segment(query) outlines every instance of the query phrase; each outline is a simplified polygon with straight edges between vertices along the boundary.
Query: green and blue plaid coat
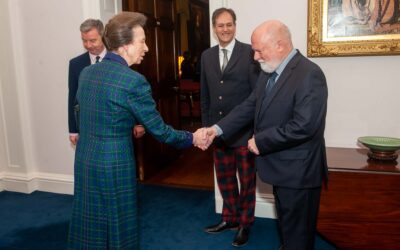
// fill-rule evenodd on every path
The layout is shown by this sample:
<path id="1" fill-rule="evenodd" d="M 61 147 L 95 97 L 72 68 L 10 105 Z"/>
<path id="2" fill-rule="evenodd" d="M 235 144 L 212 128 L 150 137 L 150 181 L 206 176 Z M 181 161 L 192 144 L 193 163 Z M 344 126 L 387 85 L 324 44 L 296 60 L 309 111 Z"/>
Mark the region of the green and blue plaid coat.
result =
<path id="1" fill-rule="evenodd" d="M 189 147 L 192 142 L 192 134 L 185 131 L 178 131 L 165 124 L 156 109 L 155 103 L 152 98 L 150 85 L 142 75 L 130 69 L 123 58 L 109 52 L 102 62 L 85 68 L 80 75 L 77 98 L 80 108 L 79 120 L 80 133 L 75 156 L 75 179 L 73 211 L 69 230 L 68 249 L 138 249 L 137 199 L 135 162 L 132 139 L 132 129 L 134 125 L 141 124 L 145 127 L 146 131 L 160 141 L 180 148 Z"/>

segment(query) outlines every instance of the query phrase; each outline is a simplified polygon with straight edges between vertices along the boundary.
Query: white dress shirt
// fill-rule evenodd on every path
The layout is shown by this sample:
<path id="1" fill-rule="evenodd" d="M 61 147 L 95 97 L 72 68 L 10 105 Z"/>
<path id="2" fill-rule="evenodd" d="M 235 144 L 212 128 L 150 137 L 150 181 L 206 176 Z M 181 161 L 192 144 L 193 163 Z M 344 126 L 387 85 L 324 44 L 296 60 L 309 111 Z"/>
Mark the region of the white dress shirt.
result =
<path id="1" fill-rule="evenodd" d="M 219 56 L 220 68 L 222 68 L 224 54 L 222 50 L 222 49 L 226 49 L 227 51 L 227 53 L 228 63 L 230 58 L 232 54 L 232 53 L 235 43 L 235 39 L 234 39 L 225 47 L 221 47 L 219 44 Z"/>
<path id="2" fill-rule="evenodd" d="M 100 56 L 100 57 L 99 61 L 101 62 L 104 57 L 105 56 L 107 52 L 106 48 L 104 48 L 104 50 L 98 55 L 96 55 L 89 53 L 91 64 L 95 64 L 96 62 L 96 57 L 99 56 Z"/>

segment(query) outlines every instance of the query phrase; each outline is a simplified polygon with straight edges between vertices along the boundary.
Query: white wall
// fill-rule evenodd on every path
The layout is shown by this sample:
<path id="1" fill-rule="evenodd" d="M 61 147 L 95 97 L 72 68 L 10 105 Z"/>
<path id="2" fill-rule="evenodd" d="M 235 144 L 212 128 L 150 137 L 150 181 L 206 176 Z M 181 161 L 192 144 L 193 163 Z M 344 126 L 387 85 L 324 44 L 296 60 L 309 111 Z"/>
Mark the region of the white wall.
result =
<path id="1" fill-rule="evenodd" d="M 4 117 L 3 96 L 2 91 L 3 93 L 2 74 L 1 70 L 0 73 L 0 191 L 4 190 L 3 189 L 2 181 L 7 163 L 7 154 L 5 144 L 5 131 L 4 124 L 5 120 Z M 4 2 L 0 2 L 0 31 L 7 30 L 4 28 L 8 26 L 8 15 L 6 15 L 6 12 L 7 6 Z M 6 40 L 6 36 L 0 36 L 0 53 L 2 56 L 4 52 L 5 54 L 3 43 L 4 45 L 7 41 Z M 0 61 L 0 68 L 4 67 L 4 63 Z"/>
<path id="2" fill-rule="evenodd" d="M 68 60 L 83 51 L 80 40 L 79 26 L 83 19 L 81 5 L 81 1 L 77 0 L 71 1 L 66 1 L 61 4 L 57 1 L 45 0 L 38 1 L 25 1 L 20 10 L 23 17 L 22 24 L 25 36 L 31 42 L 23 43 L 24 49 L 26 69 L 26 85 L 29 96 L 29 111 L 31 124 L 33 145 L 36 165 L 41 172 L 70 174 L 74 173 L 71 167 L 72 163 L 73 153 L 67 139 L 67 103 L 66 94 L 68 90 L 67 78 Z M 37 4 L 47 7 L 42 10 L 32 11 L 32 9 L 37 9 Z"/>
<path id="3" fill-rule="evenodd" d="M 0 92 L 1 96 L 0 101 L 0 123 L 0 141 L 1 139 L 0 154 L 1 158 L 0 162 L 1 166 L 0 173 L 0 189 L 4 188 L 3 181 L 7 173 L 19 177 L 28 171 L 26 164 L 27 153 L 23 138 L 26 133 L 22 128 L 22 124 L 24 120 L 21 115 L 23 111 L 20 100 L 24 100 L 23 95 L 23 91 L 21 91 L 21 77 L 16 72 L 16 64 L 18 59 L 15 55 L 19 52 L 18 47 L 14 42 L 15 37 L 18 36 L 19 22 L 13 23 L 15 29 L 11 29 L 11 19 L 17 17 L 19 13 L 15 10 L 14 5 L 6 1 L 0 1 L 0 26 L 2 35 L 0 37 L 1 41 L 0 46 L 1 57 L 0 64 Z"/>
<path id="4" fill-rule="evenodd" d="M 17 168 L 25 165 L 24 149 L 23 144 L 20 112 L 21 110 L 20 104 L 18 100 L 20 95 L 18 91 L 19 86 L 18 82 L 15 65 L 16 60 L 15 56 L 15 52 L 12 47 L 13 43 L 13 39 L 16 35 L 16 32 L 10 28 L 11 23 L 10 18 L 17 15 L 12 7 L 6 1 L 2 1 L 0 6 L 1 12 L 1 26 L 2 34 L 10 34 L 8 35 L 2 35 L 1 38 L 0 49 L 2 57 L 0 61 L 1 83 L 1 104 L 2 112 L 0 113 L 2 118 L 1 131 L 2 136 L 1 139 L 6 143 L 2 143 L 3 148 L 2 153 L 7 153 L 2 160 L 9 167 L 13 167 Z M 15 25 L 19 25 L 17 22 Z"/>

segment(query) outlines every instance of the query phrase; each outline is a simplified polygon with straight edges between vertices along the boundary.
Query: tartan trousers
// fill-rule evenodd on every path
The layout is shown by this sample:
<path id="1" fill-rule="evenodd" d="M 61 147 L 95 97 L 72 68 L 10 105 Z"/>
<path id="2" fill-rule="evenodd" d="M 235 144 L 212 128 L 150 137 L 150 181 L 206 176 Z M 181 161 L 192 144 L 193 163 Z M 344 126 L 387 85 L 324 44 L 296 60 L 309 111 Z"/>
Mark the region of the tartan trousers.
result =
<path id="1" fill-rule="evenodd" d="M 250 227 L 254 222 L 255 200 L 256 178 L 256 170 L 254 162 L 255 155 L 248 151 L 247 147 L 243 146 L 235 148 L 230 148 L 225 146 L 215 145 L 213 153 L 216 174 L 218 186 L 223 199 L 222 220 L 231 223 L 239 223 L 241 227 Z M 238 187 L 237 173 L 238 173 L 240 185 L 240 192 Z"/>

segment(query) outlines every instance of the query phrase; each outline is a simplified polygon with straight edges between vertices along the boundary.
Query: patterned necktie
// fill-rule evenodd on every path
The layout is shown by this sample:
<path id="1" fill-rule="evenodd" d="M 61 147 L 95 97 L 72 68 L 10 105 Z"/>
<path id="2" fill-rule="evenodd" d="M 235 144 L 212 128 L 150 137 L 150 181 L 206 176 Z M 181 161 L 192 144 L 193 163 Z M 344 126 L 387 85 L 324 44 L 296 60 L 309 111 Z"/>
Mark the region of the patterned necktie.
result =
<path id="1" fill-rule="evenodd" d="M 275 84 L 275 80 L 278 75 L 275 71 L 271 73 L 270 74 L 267 84 L 266 89 L 266 95 L 268 95 L 271 91 Z"/>
<path id="2" fill-rule="evenodd" d="M 95 63 L 101 62 L 100 61 L 100 56 L 96 56 L 96 60 Z"/>
<path id="3" fill-rule="evenodd" d="M 227 65 L 228 61 L 227 53 L 227 49 L 221 49 L 223 53 L 223 61 L 221 69 L 222 73 L 223 72 Z"/>

